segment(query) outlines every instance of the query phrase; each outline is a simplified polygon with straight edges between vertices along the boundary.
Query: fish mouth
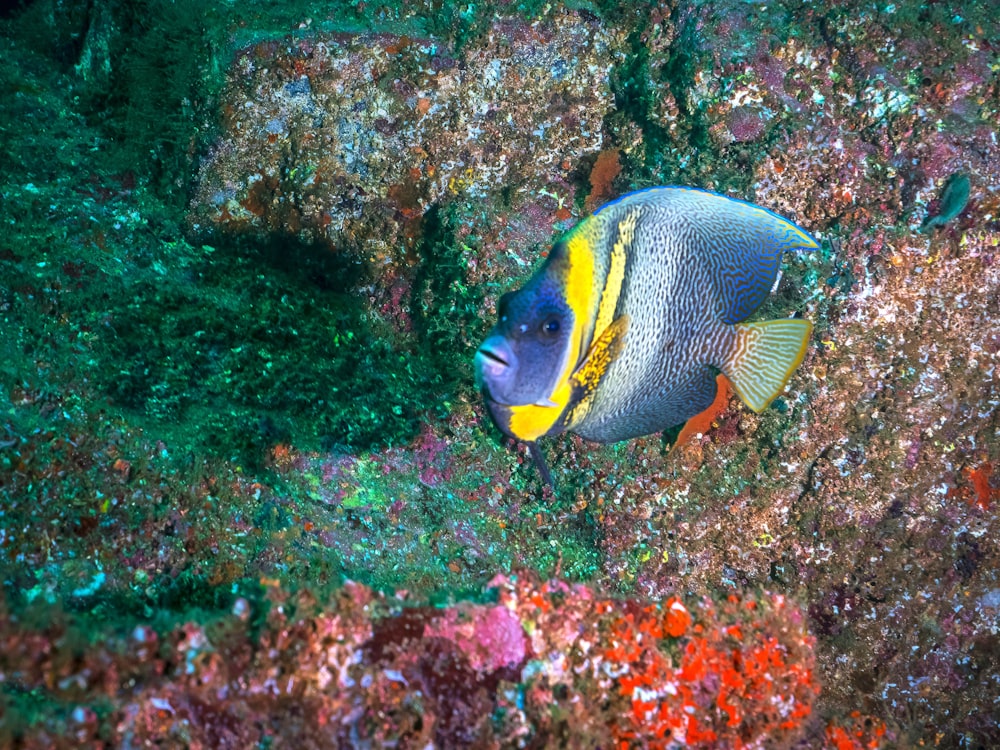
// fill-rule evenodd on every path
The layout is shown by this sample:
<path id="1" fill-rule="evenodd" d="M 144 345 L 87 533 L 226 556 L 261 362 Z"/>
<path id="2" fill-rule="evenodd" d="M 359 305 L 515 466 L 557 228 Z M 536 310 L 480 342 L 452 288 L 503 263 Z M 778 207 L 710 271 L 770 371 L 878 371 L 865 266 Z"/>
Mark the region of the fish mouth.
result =
<path id="1" fill-rule="evenodd" d="M 518 361 L 517 356 L 508 343 L 500 336 L 492 336 L 481 344 L 476 353 L 475 360 L 475 368 L 477 385 L 491 393 L 492 398 L 500 402 L 506 401 L 504 397 L 511 387 L 516 376 Z"/>
<path id="2" fill-rule="evenodd" d="M 504 367 L 509 367 L 510 363 L 495 351 L 484 346 L 478 349 L 477 353 L 481 355 L 486 359 L 497 365 Z"/>

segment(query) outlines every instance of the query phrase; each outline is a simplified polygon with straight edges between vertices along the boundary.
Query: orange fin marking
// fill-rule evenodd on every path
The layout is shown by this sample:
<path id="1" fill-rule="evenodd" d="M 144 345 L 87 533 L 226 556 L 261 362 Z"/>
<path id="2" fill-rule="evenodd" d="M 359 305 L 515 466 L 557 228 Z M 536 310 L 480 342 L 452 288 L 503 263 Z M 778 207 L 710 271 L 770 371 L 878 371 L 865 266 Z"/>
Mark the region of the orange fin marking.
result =
<path id="1" fill-rule="evenodd" d="M 688 442 L 699 433 L 705 434 L 711 427 L 716 418 L 727 408 L 733 392 L 730 382 L 721 372 L 716 378 L 717 390 L 715 398 L 710 406 L 702 412 L 690 418 L 684 425 L 670 449 L 668 456 Z"/>

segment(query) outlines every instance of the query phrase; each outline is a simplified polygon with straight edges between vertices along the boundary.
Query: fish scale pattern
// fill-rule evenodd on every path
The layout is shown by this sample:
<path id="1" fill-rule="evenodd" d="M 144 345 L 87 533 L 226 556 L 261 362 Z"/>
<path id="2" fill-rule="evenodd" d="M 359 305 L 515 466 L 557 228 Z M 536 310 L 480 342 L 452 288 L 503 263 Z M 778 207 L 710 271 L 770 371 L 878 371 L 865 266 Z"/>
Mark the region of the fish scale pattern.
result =
<path id="1" fill-rule="evenodd" d="M 793 224 L 762 207 L 695 188 L 677 187 L 657 187 L 627 195 L 605 207 L 598 215 L 616 213 L 635 204 L 653 209 L 663 223 L 658 226 L 660 236 L 667 236 L 694 249 L 696 261 L 706 264 L 722 306 L 721 319 L 728 323 L 740 323 L 762 304 L 776 280 L 783 253 L 799 249 L 812 249 L 817 246 L 814 240 Z M 662 242 L 659 236 L 653 241 Z"/>
<path id="2" fill-rule="evenodd" d="M 714 278 L 716 288 L 723 305 L 722 318 L 725 322 L 734 324 L 743 321 L 753 313 L 765 299 L 776 279 L 779 268 L 782 251 L 776 241 L 747 231 L 742 227 L 721 225 L 712 223 L 701 228 L 703 233 L 702 242 L 711 249 L 704 260 L 719 272 Z M 721 256 L 720 262 L 713 262 L 712 254 Z M 746 247 L 754 247 L 754 252 L 745 252 Z M 746 265 L 740 266 L 741 257 Z"/>
<path id="3" fill-rule="evenodd" d="M 622 353 L 609 367 L 588 411 L 571 429 L 586 438 L 600 442 L 613 442 L 659 431 L 681 423 L 709 407 L 715 393 L 715 370 L 728 362 L 737 342 L 734 324 L 746 319 L 765 299 L 776 279 L 783 251 L 815 245 L 810 238 L 787 221 L 759 207 L 700 190 L 668 187 L 633 193 L 605 207 L 593 217 L 601 230 L 594 235 L 594 252 L 603 267 L 620 235 L 618 229 L 631 213 L 639 214 L 628 252 L 623 288 L 615 316 L 628 315 L 631 321 Z M 602 287 L 607 279 L 597 278 Z"/>
<path id="4" fill-rule="evenodd" d="M 642 204 L 629 256 L 618 313 L 643 324 L 630 326 L 622 354 L 610 365 L 587 416 L 572 429 L 592 441 L 611 442 L 655 432 L 681 422 L 709 405 L 714 394 L 714 377 L 704 364 L 692 367 L 693 357 L 705 342 L 719 337 L 703 335 L 715 321 L 705 314 L 705 301 L 715 296 L 705 269 L 692 250 L 697 239 L 690 227 L 674 224 L 670 213 L 653 204 Z M 630 203 L 619 203 L 616 209 L 599 215 L 608 229 L 602 236 L 603 246 L 595 251 L 600 256 L 610 251 L 617 234 L 614 230 L 623 214 L 631 208 Z"/>

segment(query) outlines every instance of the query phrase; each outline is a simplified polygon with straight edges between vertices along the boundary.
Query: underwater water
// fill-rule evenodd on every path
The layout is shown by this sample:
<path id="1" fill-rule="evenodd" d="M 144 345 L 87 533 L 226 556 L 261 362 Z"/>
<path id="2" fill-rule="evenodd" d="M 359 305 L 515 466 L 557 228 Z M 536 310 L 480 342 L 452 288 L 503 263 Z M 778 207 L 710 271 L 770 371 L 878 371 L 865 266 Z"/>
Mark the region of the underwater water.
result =
<path id="1" fill-rule="evenodd" d="M 996 2 L 585 2 L 231 3 L 220 0 L 19 0 L 0 13 L 0 747 L 606 747 L 987 748 L 1000 746 L 1000 45 Z M 474 356 L 497 321 L 501 295 L 524 286 L 563 234 L 616 197 L 658 185 L 695 186 L 761 206 L 816 238 L 783 256 L 776 283 L 749 320 L 804 319 L 813 325 L 799 363 L 766 410 L 749 409 L 739 380 L 679 430 L 601 445 L 559 429 L 535 442 L 553 479 L 545 484 L 528 447 L 494 426 L 476 380 Z M 577 282 L 561 289 L 563 302 L 598 298 Z M 631 320 L 626 338 L 655 322 Z M 606 338 L 611 360 L 624 350 Z"/>

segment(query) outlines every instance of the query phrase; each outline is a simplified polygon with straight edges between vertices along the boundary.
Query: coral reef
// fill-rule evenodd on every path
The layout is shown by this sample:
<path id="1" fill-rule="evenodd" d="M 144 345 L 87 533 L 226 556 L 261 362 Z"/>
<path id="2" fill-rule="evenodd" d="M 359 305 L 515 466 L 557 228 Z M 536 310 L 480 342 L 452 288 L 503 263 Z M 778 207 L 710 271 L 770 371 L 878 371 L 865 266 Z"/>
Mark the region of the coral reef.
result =
<path id="1" fill-rule="evenodd" d="M 607 76 L 623 45 L 622 34 L 578 13 L 560 12 L 530 24 L 514 18 L 499 19 L 459 52 L 434 39 L 389 35 L 316 35 L 260 43 L 238 54 L 222 99 L 224 135 L 203 166 L 193 211 L 195 224 L 225 232 L 284 233 L 308 242 L 320 241 L 378 266 L 403 263 L 421 232 L 421 220 L 430 207 L 457 198 L 494 200 L 503 192 L 509 205 L 519 210 L 542 192 L 555 193 L 571 204 L 574 190 L 569 177 L 581 157 L 602 147 L 602 120 L 614 104 Z"/>
<path id="2" fill-rule="evenodd" d="M 566 7 L 558 3 L 279 4 L 282 9 L 209 1 L 196 19 L 188 2 L 66 4 L 37 0 L 0 17 L 0 183 L 0 745 L 17 747 L 180 746 L 698 747 L 995 747 L 1000 739 L 992 708 L 1000 698 L 1000 394 L 996 369 L 1000 355 L 1000 25 L 986 3 L 752 4 L 730 0 Z M 822 241 L 818 252 L 788 258 L 762 319 L 801 313 L 815 322 L 815 341 L 785 394 L 758 416 L 724 393 L 676 450 L 658 436 L 601 447 L 567 435 L 541 443 L 560 491 L 543 488 L 524 449 L 505 445 L 488 422 L 472 381 L 470 359 L 497 306 L 573 219 L 626 191 L 666 181 L 722 190 L 794 218 Z M 161 96 L 138 84 L 149 70 Z"/>
<path id="3" fill-rule="evenodd" d="M 66 615 L 44 626 L 26 624 L 0 605 L 0 674 L 26 691 L 43 690 L 64 707 L 42 725 L 19 737 L 0 724 L 0 741 L 26 748 L 166 744 L 205 747 L 249 747 L 261 744 L 356 747 L 387 744 L 424 747 L 515 746 L 596 747 L 634 743 L 649 747 L 744 747 L 799 734 L 818 690 L 813 674 L 812 638 L 804 632 L 804 616 L 776 594 L 684 605 L 676 596 L 660 604 L 602 598 L 588 587 L 521 576 L 491 582 L 491 603 L 464 603 L 443 609 L 411 605 L 404 597 L 385 598 L 354 582 L 345 584 L 332 600 L 322 603 L 304 590 L 293 596 L 267 578 L 260 612 L 244 598 L 236 599 L 229 614 L 159 630 L 143 624 L 126 633 L 106 633 L 89 645 L 76 617 Z"/>

